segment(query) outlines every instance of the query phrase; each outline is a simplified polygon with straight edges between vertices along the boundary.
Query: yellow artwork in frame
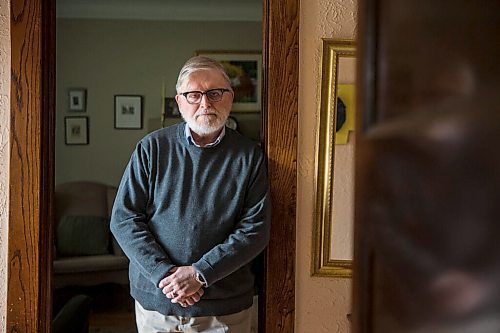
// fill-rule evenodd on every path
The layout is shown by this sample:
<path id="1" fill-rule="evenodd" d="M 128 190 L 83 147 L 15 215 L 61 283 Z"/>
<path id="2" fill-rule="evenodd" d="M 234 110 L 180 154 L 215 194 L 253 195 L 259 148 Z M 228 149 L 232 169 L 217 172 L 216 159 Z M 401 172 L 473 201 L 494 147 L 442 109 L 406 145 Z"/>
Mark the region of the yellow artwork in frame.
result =
<path id="1" fill-rule="evenodd" d="M 337 98 L 341 100 L 344 104 L 345 108 L 345 121 L 341 128 L 336 132 L 335 137 L 335 144 L 347 144 L 350 131 L 355 131 L 355 84 L 339 84 L 337 88 Z"/>

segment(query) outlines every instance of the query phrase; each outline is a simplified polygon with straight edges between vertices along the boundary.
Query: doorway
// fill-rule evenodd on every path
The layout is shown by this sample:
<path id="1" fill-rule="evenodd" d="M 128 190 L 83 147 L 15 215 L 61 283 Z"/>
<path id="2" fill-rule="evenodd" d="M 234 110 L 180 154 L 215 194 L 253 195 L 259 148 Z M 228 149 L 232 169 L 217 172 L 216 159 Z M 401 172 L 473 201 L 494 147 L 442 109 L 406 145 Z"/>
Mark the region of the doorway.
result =
<path id="1" fill-rule="evenodd" d="M 11 5 L 11 65 L 12 77 L 11 100 L 12 137 L 10 167 L 9 229 L 7 315 L 6 325 L 8 331 L 38 332 L 50 332 L 50 272 L 52 235 L 54 155 L 55 50 L 55 1 L 34 1 L 29 3 L 19 0 L 12 0 Z M 298 34 L 299 0 L 265 0 L 263 22 L 263 131 L 264 145 L 268 158 L 273 213 L 271 241 L 265 256 L 264 293 L 261 297 L 262 304 L 259 315 L 262 332 L 294 332 L 294 306 L 295 216 L 296 158 L 298 74 Z M 281 91 L 287 91 L 287 100 L 281 98 Z"/>
<path id="2" fill-rule="evenodd" d="M 208 4 L 178 1 L 115 1 L 103 6 L 92 0 L 75 8 L 70 0 L 57 3 L 56 66 L 55 211 L 56 256 L 53 267 L 53 310 L 55 314 L 73 295 L 82 294 L 93 296 L 90 330 L 118 327 L 125 329 L 135 327 L 133 299 L 129 296 L 127 262 L 123 253 L 106 230 L 85 234 L 85 228 L 73 239 L 70 232 L 64 232 L 69 217 L 79 219 L 83 215 L 108 217 L 115 191 L 137 142 L 153 131 L 182 122 L 180 114 L 175 108 L 175 86 L 178 72 L 185 60 L 196 54 L 204 54 L 217 59 L 231 61 L 230 74 L 237 73 L 243 64 L 256 65 L 255 71 L 248 71 L 248 76 L 256 81 L 253 91 L 260 91 L 262 36 L 262 0 L 245 0 L 249 10 L 242 12 L 225 0 L 216 0 Z M 239 133 L 255 141 L 260 142 L 260 104 L 260 93 L 252 102 L 242 103 L 241 89 L 234 88 L 236 98 L 231 115 Z M 72 244 L 93 244 L 99 238 L 99 247 L 65 248 L 65 240 Z M 99 267 L 101 260 L 108 260 L 108 268 Z M 152 13 L 163 13 L 161 17 Z"/>

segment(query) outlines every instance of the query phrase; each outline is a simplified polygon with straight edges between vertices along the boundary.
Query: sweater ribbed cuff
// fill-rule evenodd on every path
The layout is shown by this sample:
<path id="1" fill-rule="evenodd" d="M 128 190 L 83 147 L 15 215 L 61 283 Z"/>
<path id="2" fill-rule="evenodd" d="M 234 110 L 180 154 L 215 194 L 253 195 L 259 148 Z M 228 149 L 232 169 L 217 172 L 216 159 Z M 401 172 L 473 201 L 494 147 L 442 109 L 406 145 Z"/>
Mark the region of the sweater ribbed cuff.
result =
<path id="1" fill-rule="evenodd" d="M 217 281 L 217 275 L 215 271 L 206 260 L 200 259 L 199 261 L 191 265 L 200 273 L 201 277 L 202 276 L 208 287 L 212 284 Z"/>
<path id="2" fill-rule="evenodd" d="M 150 279 L 153 284 L 157 287 L 158 287 L 160 281 L 167 276 L 169 271 L 175 266 L 170 263 L 164 262 L 160 262 L 151 273 L 150 275 Z"/>

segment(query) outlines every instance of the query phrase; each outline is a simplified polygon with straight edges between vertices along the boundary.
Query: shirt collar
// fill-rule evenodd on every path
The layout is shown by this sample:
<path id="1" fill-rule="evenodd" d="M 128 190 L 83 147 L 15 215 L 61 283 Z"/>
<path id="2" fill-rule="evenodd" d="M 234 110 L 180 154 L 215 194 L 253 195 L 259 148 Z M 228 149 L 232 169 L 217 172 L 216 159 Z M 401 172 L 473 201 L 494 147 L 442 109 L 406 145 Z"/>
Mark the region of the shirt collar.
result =
<path id="1" fill-rule="evenodd" d="M 187 141 L 189 145 L 193 145 L 201 148 L 202 146 L 199 145 L 193 140 L 191 131 L 187 123 L 185 125 L 185 136 Z M 221 132 L 214 142 L 208 144 L 202 147 L 205 148 L 209 148 L 217 146 L 222 140 L 225 135 L 226 130 L 224 125 Z"/>

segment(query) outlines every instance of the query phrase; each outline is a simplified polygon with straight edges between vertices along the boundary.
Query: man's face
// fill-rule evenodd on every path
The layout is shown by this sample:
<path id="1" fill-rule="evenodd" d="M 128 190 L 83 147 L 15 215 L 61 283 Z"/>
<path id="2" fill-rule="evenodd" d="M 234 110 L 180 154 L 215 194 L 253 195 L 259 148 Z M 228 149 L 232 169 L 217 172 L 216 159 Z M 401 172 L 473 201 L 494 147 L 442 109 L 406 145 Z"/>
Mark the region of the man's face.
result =
<path id="1" fill-rule="evenodd" d="M 223 93 L 221 101 L 211 102 L 206 95 L 202 95 L 200 102 L 195 104 L 190 104 L 184 96 L 180 94 L 176 95 L 176 100 L 178 104 L 180 113 L 192 131 L 199 135 L 203 135 L 212 134 L 220 130 L 224 125 L 230 113 L 234 96 L 230 87 L 222 75 L 216 70 L 201 70 L 191 74 L 185 81 L 181 87 L 180 93 L 195 91 L 205 92 L 208 90 L 221 88 L 231 90 Z"/>

